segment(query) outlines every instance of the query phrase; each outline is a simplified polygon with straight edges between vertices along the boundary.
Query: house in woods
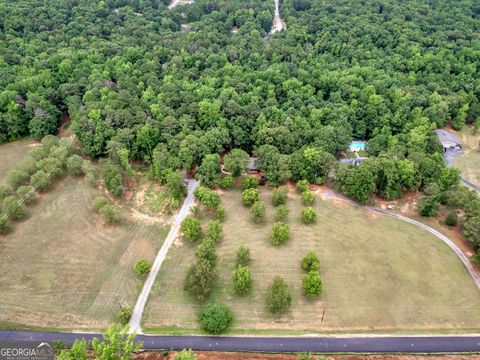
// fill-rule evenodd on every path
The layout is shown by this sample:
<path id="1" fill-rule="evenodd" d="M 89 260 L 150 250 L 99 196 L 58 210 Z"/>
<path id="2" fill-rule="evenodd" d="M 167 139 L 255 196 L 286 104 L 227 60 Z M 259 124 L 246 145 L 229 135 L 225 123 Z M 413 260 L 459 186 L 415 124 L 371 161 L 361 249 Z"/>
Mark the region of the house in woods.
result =
<path id="1" fill-rule="evenodd" d="M 258 158 L 252 157 L 249 160 L 247 167 L 247 172 L 250 173 L 256 173 L 259 171 L 258 166 Z"/>
<path id="2" fill-rule="evenodd" d="M 438 129 L 433 131 L 437 134 L 439 140 L 443 147 L 445 153 L 446 152 L 450 150 L 458 150 L 462 149 L 461 141 L 458 138 L 458 137 L 453 134 L 452 133 L 442 129 Z"/>

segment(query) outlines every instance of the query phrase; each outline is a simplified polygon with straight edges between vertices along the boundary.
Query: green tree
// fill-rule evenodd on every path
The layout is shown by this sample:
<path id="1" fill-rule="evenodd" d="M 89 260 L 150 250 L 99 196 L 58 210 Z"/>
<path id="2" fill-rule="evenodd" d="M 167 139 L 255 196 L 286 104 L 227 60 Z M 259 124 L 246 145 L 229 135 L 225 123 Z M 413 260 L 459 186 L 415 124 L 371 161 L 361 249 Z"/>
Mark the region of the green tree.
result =
<path id="1" fill-rule="evenodd" d="M 12 169 L 14 170 L 10 170 L 7 174 L 7 183 L 11 188 L 16 189 L 20 186 L 27 184 L 29 178 L 29 174 L 23 171 Z"/>
<path id="2" fill-rule="evenodd" d="M 274 314 L 283 312 L 287 310 L 290 306 L 292 302 L 292 296 L 289 287 L 281 277 L 276 276 L 268 287 L 266 295 L 266 302 L 267 308 L 270 312 Z"/>
<path id="3" fill-rule="evenodd" d="M 21 219 L 25 218 L 28 214 L 26 207 L 15 196 L 7 196 L 3 201 L 3 214 L 8 216 L 8 218 L 14 220 Z"/>
<path id="4" fill-rule="evenodd" d="M 180 200 L 184 196 L 186 195 L 187 191 L 186 187 L 184 184 L 183 174 L 179 171 L 167 170 L 165 177 L 165 184 L 168 191 L 172 198 L 176 200 Z"/>
<path id="5" fill-rule="evenodd" d="M 35 188 L 40 191 L 46 191 L 50 188 L 51 184 L 51 178 L 46 172 L 42 170 L 38 170 L 36 173 L 31 176 L 30 180 L 30 184 Z"/>
<path id="6" fill-rule="evenodd" d="M 133 313 L 133 310 L 130 308 L 122 308 L 117 314 L 117 318 L 120 324 L 124 325 L 124 326 L 128 324 L 130 320 Z"/>
<path id="7" fill-rule="evenodd" d="M 302 180 L 299 180 L 296 185 L 296 190 L 301 194 L 303 194 L 305 191 L 309 190 L 309 184 L 308 180 L 304 180 L 306 179 Z"/>
<path id="8" fill-rule="evenodd" d="M 99 213 L 100 215 L 107 223 L 112 224 L 118 222 L 120 218 L 119 210 L 118 209 L 115 205 L 111 204 L 107 204 L 100 208 Z"/>
<path id="9" fill-rule="evenodd" d="M 232 274 L 233 284 L 234 289 L 237 295 L 245 295 L 250 291 L 252 283 L 252 278 L 249 267 L 240 265 L 239 264 Z"/>
<path id="10" fill-rule="evenodd" d="M 187 240 L 192 242 L 196 241 L 200 238 L 201 234 L 201 226 L 200 221 L 192 216 L 188 216 L 182 221 L 181 225 L 181 229 L 184 235 Z"/>
<path id="11" fill-rule="evenodd" d="M 259 223 L 263 222 L 265 218 L 266 210 L 265 204 L 261 201 L 256 201 L 251 208 L 251 214 L 252 218 L 255 223 Z"/>
<path id="12" fill-rule="evenodd" d="M 305 294 L 308 298 L 312 299 L 318 296 L 322 290 L 322 284 L 320 276 L 318 272 L 314 270 L 310 271 L 304 276 L 303 281 L 303 289 Z"/>
<path id="13" fill-rule="evenodd" d="M 309 224 L 315 223 L 317 220 L 317 216 L 315 211 L 312 207 L 308 207 L 302 210 L 302 219 L 304 223 Z"/>
<path id="14" fill-rule="evenodd" d="M 35 202 L 37 198 L 37 194 L 32 186 L 20 186 L 17 190 L 16 192 L 18 199 L 23 199 L 24 204 L 31 204 Z"/>
<path id="15" fill-rule="evenodd" d="M 121 197 L 124 191 L 123 182 L 123 175 L 121 169 L 116 165 L 109 159 L 105 163 L 103 171 L 103 178 L 106 186 L 113 196 L 117 197 Z"/>
<path id="16" fill-rule="evenodd" d="M 135 262 L 133 269 L 133 271 L 138 277 L 143 278 L 149 273 L 151 269 L 151 265 L 149 261 L 144 259 L 143 259 Z"/>
<path id="17" fill-rule="evenodd" d="M 242 192 L 242 201 L 245 206 L 250 206 L 259 200 L 259 190 L 254 188 L 250 188 L 245 190 Z"/>
<path id="18" fill-rule="evenodd" d="M 248 189 L 257 189 L 259 186 L 259 182 L 258 178 L 250 176 L 246 176 L 248 177 L 243 177 L 241 183 L 242 181 L 242 188 L 244 191 Z"/>
<path id="19" fill-rule="evenodd" d="M 301 196 L 302 196 L 302 203 L 305 205 L 311 205 L 313 204 L 315 200 L 315 196 L 313 192 L 309 190 L 307 190 L 303 192 Z"/>
<path id="20" fill-rule="evenodd" d="M 283 243 L 289 240 L 290 236 L 289 226 L 286 224 L 281 222 L 277 222 L 273 224 L 272 229 L 271 241 L 273 245 L 278 245 Z"/>
<path id="21" fill-rule="evenodd" d="M 112 359 L 127 360 L 132 358 L 135 351 L 141 348 L 142 344 L 139 342 L 135 342 L 136 334 L 134 333 L 128 334 L 128 327 L 122 327 L 119 325 L 115 324 L 110 326 L 103 335 L 103 340 L 96 338 L 92 339 L 92 346 L 94 351 L 95 359 L 102 360 L 110 360 Z"/>
<path id="22" fill-rule="evenodd" d="M 215 240 L 210 237 L 205 237 L 201 243 L 197 246 L 196 253 L 197 257 L 201 260 L 205 260 L 209 261 L 212 265 L 215 265 L 217 260 L 216 249 L 216 244 Z"/>
<path id="23" fill-rule="evenodd" d="M 313 252 L 310 252 L 302 259 L 301 266 L 303 270 L 308 272 L 312 271 L 316 271 L 318 270 L 320 265 L 320 261 L 317 255 Z"/>
<path id="24" fill-rule="evenodd" d="M 214 302 L 210 302 L 203 308 L 200 314 L 200 322 L 202 329 L 211 334 L 215 334 L 216 335 L 224 333 L 229 329 L 232 324 L 234 319 L 233 312 L 226 306 L 222 304 Z"/>
<path id="25" fill-rule="evenodd" d="M 83 172 L 82 167 L 83 163 L 83 159 L 78 155 L 75 154 L 71 156 L 67 159 L 66 167 L 67 165 L 67 174 L 75 176 L 82 175 Z"/>
<path id="26" fill-rule="evenodd" d="M 8 234 L 11 230 L 11 225 L 7 218 L 5 214 L 0 213 L 0 234 Z"/>
<path id="27" fill-rule="evenodd" d="M 286 222 L 288 219 L 289 213 L 289 209 L 284 205 L 280 205 L 276 207 L 276 213 L 275 217 L 276 221 L 281 222 Z"/>
<path id="28" fill-rule="evenodd" d="M 190 350 L 184 349 L 175 356 L 174 360 L 196 360 L 197 358 L 193 352 L 194 351 Z"/>
<path id="29" fill-rule="evenodd" d="M 186 276 L 184 283 L 184 289 L 196 302 L 201 303 L 206 301 L 211 292 L 214 281 L 216 277 L 216 273 L 213 265 L 210 261 L 203 259 L 192 265 L 188 268 Z"/>
<path id="30" fill-rule="evenodd" d="M 100 209 L 109 204 L 110 204 L 110 202 L 106 197 L 102 196 L 97 196 L 94 200 L 92 204 L 92 208 L 95 212 L 99 213 Z"/>
<path id="31" fill-rule="evenodd" d="M 227 189 L 232 187 L 235 183 L 233 177 L 231 176 L 224 176 L 220 182 L 220 186 L 224 189 Z"/>
<path id="32" fill-rule="evenodd" d="M 85 339 L 80 339 L 82 340 L 75 340 L 75 341 L 72 346 L 69 350 L 62 350 L 59 355 L 57 359 L 60 360 L 88 360 L 87 349 L 87 343 Z"/>
<path id="33" fill-rule="evenodd" d="M 202 182 L 207 186 L 213 188 L 218 184 L 219 176 L 220 178 L 221 169 L 220 156 L 217 154 L 209 154 L 204 157 L 200 166 L 198 167 L 197 172 L 201 177 Z"/>
<path id="34" fill-rule="evenodd" d="M 244 151 L 240 149 L 234 149 L 224 156 L 224 167 L 225 171 L 231 173 L 234 178 L 241 176 L 245 171 L 247 167 L 249 160 L 249 155 Z"/>
<path id="35" fill-rule="evenodd" d="M 272 205 L 277 206 L 285 204 L 288 196 L 288 189 L 285 187 L 279 187 L 281 188 L 277 188 L 273 189 L 272 194 Z"/>
<path id="36" fill-rule="evenodd" d="M 236 265 L 239 266 L 247 266 L 250 262 L 251 258 L 250 257 L 250 250 L 248 247 L 244 246 L 240 246 L 237 251 L 236 254 Z"/>

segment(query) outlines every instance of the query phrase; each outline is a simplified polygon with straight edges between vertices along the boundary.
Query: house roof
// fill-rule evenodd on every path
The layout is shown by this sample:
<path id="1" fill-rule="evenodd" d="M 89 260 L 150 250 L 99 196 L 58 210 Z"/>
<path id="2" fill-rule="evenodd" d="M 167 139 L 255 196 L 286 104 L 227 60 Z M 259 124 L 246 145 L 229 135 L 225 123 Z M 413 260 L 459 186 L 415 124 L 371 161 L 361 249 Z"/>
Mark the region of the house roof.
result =
<path id="1" fill-rule="evenodd" d="M 438 135 L 438 137 L 440 142 L 442 143 L 446 142 L 450 142 L 454 143 L 458 145 L 461 145 L 461 142 L 457 136 L 456 136 L 452 133 L 442 129 L 438 129 L 433 131 Z"/>

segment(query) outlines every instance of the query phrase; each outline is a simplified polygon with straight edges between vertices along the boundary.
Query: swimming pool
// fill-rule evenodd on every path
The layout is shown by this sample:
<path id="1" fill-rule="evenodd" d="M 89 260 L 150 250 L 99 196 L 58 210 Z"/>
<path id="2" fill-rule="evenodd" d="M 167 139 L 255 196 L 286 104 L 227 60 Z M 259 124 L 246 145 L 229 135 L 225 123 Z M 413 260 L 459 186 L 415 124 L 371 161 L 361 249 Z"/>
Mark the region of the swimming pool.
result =
<path id="1" fill-rule="evenodd" d="M 367 141 L 352 141 L 350 145 L 349 146 L 349 150 L 352 152 L 363 150 L 365 149 Z"/>

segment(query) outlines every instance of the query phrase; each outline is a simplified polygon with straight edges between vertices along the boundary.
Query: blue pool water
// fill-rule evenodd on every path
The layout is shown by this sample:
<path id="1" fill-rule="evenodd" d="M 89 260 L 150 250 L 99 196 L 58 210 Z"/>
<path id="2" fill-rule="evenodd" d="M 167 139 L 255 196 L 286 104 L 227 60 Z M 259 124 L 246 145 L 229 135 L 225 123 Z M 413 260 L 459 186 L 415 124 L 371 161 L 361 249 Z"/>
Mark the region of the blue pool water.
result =
<path id="1" fill-rule="evenodd" d="M 364 150 L 366 146 L 366 141 L 352 141 L 352 142 L 349 146 L 349 150 L 353 152 L 355 151 Z"/>

